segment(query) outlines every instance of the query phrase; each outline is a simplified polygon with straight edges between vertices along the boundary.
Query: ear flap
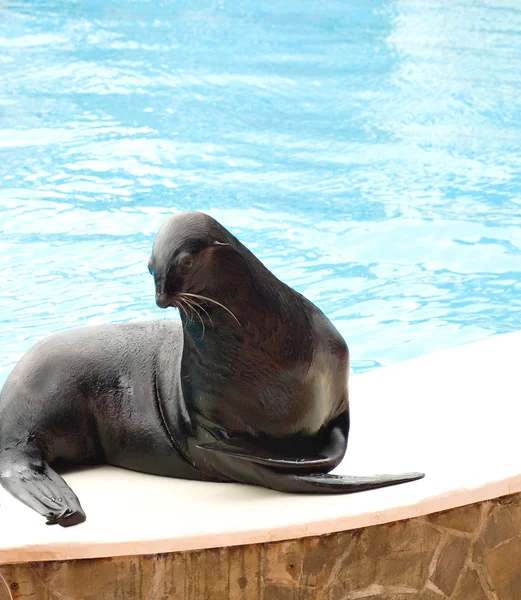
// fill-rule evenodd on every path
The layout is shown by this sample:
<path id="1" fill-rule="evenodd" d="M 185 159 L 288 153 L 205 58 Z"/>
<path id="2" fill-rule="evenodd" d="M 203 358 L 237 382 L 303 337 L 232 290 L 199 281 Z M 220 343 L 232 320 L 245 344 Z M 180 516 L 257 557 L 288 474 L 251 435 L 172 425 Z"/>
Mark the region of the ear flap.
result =
<path id="1" fill-rule="evenodd" d="M 211 264 L 211 261 L 217 259 L 219 261 L 226 260 L 229 255 L 229 251 L 233 250 L 231 244 L 214 241 L 204 248 L 200 250 L 200 258 L 201 264 L 206 265 Z"/>

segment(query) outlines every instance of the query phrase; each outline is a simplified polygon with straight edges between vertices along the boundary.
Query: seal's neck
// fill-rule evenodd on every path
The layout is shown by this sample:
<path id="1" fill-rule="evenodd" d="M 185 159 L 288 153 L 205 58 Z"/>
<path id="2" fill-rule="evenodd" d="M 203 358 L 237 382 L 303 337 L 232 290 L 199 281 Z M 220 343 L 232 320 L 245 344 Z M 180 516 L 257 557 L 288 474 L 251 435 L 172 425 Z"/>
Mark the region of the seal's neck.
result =
<path id="1" fill-rule="evenodd" d="M 227 364 L 231 372 L 239 368 L 243 370 L 254 361 L 260 361 L 259 369 L 268 368 L 282 370 L 297 363 L 310 362 L 312 357 L 312 329 L 309 318 L 316 308 L 305 298 L 275 277 L 255 256 L 236 239 L 230 236 L 235 248 L 235 256 L 241 258 L 228 261 L 234 271 L 234 278 L 221 278 L 215 286 L 209 287 L 192 299 L 199 304 L 199 308 L 194 304 L 182 314 L 184 333 L 184 360 L 188 369 L 189 363 L 204 368 L 205 364 Z"/>

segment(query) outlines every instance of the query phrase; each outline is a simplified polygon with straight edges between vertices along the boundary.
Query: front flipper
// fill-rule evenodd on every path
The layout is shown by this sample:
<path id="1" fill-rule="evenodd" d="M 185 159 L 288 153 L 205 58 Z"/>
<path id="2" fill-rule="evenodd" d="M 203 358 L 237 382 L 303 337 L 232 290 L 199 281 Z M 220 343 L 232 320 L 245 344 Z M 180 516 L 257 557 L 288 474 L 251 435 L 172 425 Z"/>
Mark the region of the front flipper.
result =
<path id="1" fill-rule="evenodd" d="M 240 438 L 231 438 L 208 443 L 198 444 L 198 448 L 211 452 L 225 455 L 281 470 L 293 472 L 324 473 L 329 471 L 336 467 L 343 458 L 347 444 L 346 429 L 346 423 L 340 422 L 331 429 L 328 440 L 320 452 L 313 456 L 293 456 L 266 449 L 247 442 Z"/>
<path id="2" fill-rule="evenodd" d="M 199 444 L 198 448 L 217 454 L 221 454 L 263 465 L 286 470 L 306 470 L 310 469 L 317 470 L 325 470 L 328 466 L 330 461 L 328 457 L 319 455 L 315 457 L 293 457 L 272 453 L 264 449 L 256 447 L 241 440 L 242 439 L 233 438 L 214 442 Z"/>
<path id="3" fill-rule="evenodd" d="M 395 485 L 423 478 L 425 474 L 416 472 L 392 475 L 354 476 L 335 475 L 327 473 L 339 464 L 345 452 L 347 441 L 344 427 L 340 424 L 332 428 L 328 442 L 317 456 L 307 457 L 294 457 L 283 455 L 249 444 L 239 438 L 234 438 L 197 445 L 202 450 L 223 456 L 225 462 L 220 466 L 226 474 L 237 481 L 259 485 L 284 492 L 322 494 L 345 494 Z M 239 458 L 238 462 L 232 461 Z"/>
<path id="4" fill-rule="evenodd" d="M 28 453 L 18 450 L 10 449 L 0 452 L 0 484 L 13 496 L 46 518 L 48 525 L 58 524 L 64 527 L 76 525 L 85 521 L 86 516 L 75 494 L 64 481 L 43 459 L 34 457 L 39 451 Z"/>
<path id="5" fill-rule="evenodd" d="M 252 456 L 250 447 L 245 450 L 240 448 L 240 440 L 234 440 L 232 445 L 229 440 L 220 442 L 199 445 L 198 447 L 204 450 L 229 457 L 221 467 L 225 474 L 239 482 L 252 484 L 289 493 L 328 494 L 347 494 L 405 483 L 420 479 L 424 477 L 423 473 L 414 472 L 401 474 L 365 476 L 347 476 L 325 473 L 297 474 L 298 469 L 305 470 L 311 470 L 321 464 L 328 464 L 328 460 L 323 458 L 311 459 L 297 459 L 260 456 L 262 452 L 256 451 Z M 240 462 L 233 464 L 230 459 L 239 458 Z M 292 472 L 288 472 L 292 466 Z"/>
<path id="6" fill-rule="evenodd" d="M 424 477 L 423 473 L 386 474 L 369 476 L 350 476 L 322 473 L 304 474 L 300 475 L 278 470 L 251 462 L 237 461 L 233 465 L 230 458 L 226 458 L 227 464 L 222 465 L 224 472 L 233 479 L 238 482 L 256 485 L 275 490 L 288 493 L 319 494 L 347 494 L 391 486 L 420 479 Z"/>

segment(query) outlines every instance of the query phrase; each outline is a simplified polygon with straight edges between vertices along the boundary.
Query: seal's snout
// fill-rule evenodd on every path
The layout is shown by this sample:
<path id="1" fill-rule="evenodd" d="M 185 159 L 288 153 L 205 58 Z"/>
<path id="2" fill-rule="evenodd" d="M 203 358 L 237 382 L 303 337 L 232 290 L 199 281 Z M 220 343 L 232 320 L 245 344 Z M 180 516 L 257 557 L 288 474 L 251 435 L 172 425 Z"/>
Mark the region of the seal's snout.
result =
<path id="1" fill-rule="evenodd" d="M 171 305 L 171 304 L 168 299 L 168 294 L 164 292 L 156 292 L 156 305 L 160 308 L 166 308 Z"/>

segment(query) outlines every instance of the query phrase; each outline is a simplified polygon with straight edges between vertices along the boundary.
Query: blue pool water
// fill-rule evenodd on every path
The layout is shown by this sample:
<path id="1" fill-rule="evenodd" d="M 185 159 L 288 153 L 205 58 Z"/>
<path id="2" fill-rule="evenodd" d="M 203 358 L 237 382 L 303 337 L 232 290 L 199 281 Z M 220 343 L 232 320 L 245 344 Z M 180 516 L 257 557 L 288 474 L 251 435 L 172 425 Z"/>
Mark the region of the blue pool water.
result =
<path id="1" fill-rule="evenodd" d="M 47 333 L 79 325 L 166 317 L 155 305 L 147 261 L 154 235 L 165 216 L 176 210 L 207 210 L 240 237 L 277 275 L 313 300 L 332 319 L 350 344 L 355 372 L 521 328 L 521 3 L 517 0 L 329 0 L 325 1 L 233 0 L 3 0 L 0 11 L 0 384 L 23 351 Z"/>

